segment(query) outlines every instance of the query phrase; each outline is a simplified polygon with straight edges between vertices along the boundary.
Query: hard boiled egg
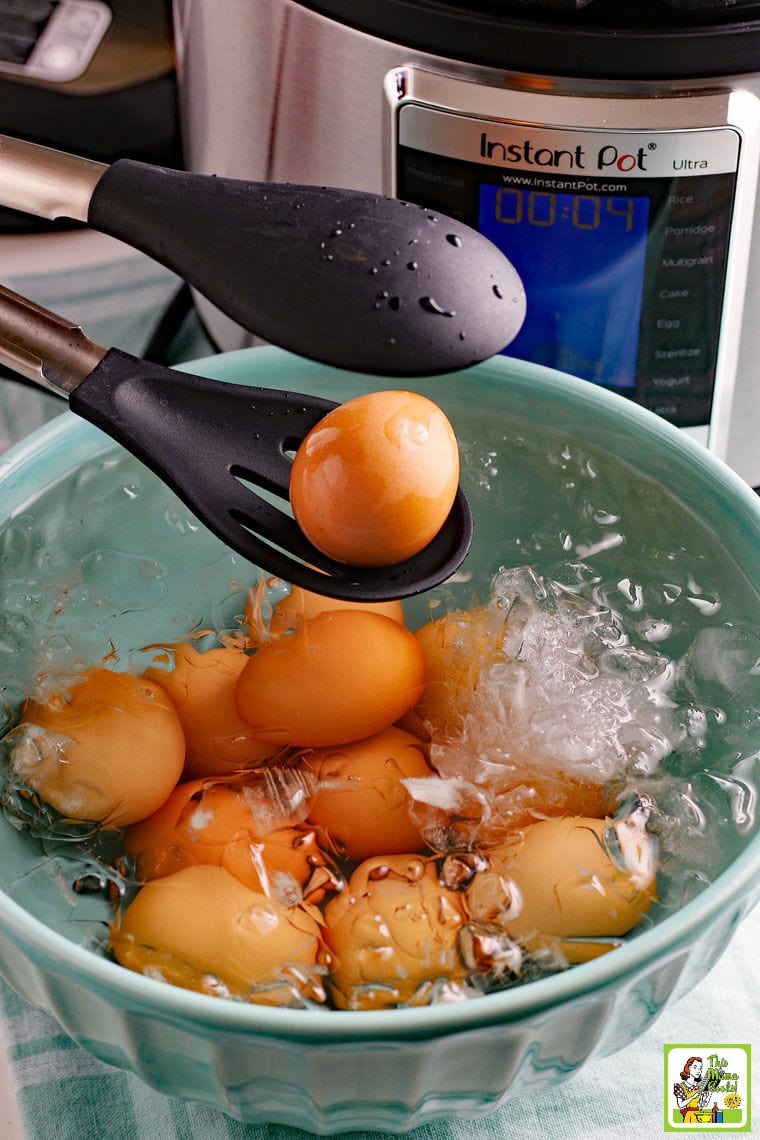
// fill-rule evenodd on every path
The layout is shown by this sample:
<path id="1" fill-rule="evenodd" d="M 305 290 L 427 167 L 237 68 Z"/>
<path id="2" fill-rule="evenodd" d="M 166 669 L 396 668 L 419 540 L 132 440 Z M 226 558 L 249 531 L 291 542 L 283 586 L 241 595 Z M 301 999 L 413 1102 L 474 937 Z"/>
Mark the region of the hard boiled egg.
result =
<path id="1" fill-rule="evenodd" d="M 461 730 L 464 718 L 468 716 L 480 673 L 502 657 L 501 646 L 506 619 L 502 611 L 485 606 L 465 611 L 453 611 L 422 626 L 414 633 L 425 659 L 426 681 L 424 692 L 415 710 L 434 738 L 445 738 Z"/>
<path id="2" fill-rule="evenodd" d="M 277 746 L 257 738 L 249 725 L 240 719 L 235 706 L 235 688 L 240 675 L 248 660 L 247 655 L 237 648 L 217 647 L 200 652 L 188 642 L 157 648 L 155 655 L 156 664 L 144 672 L 146 678 L 162 686 L 175 708 L 185 735 L 186 757 L 183 777 L 187 780 L 195 777 L 227 774 L 243 768 L 256 767 L 277 752 Z"/>
<path id="3" fill-rule="evenodd" d="M 532 953 L 559 954 L 570 963 L 583 961 L 613 947 L 615 941 L 596 943 L 588 939 L 613 939 L 630 931 L 648 911 L 655 897 L 656 861 L 655 841 L 646 831 L 643 821 L 636 815 L 622 819 L 562 818 L 541 821 L 514 833 L 512 839 L 489 852 L 490 869 L 477 874 L 467 892 L 467 907 L 472 918 L 497 925 Z"/>
<path id="4" fill-rule="evenodd" d="M 335 1004 L 343 1010 L 392 1008 L 401 1004 L 428 1004 L 438 986 L 459 985 L 465 980 L 466 969 L 459 952 L 458 939 L 466 918 L 461 894 L 440 885 L 434 861 L 406 855 L 376 857 L 363 862 L 352 875 L 347 889 L 330 901 L 325 908 L 325 939 L 334 959 L 331 970 L 331 987 Z"/>
<path id="5" fill-rule="evenodd" d="M 326 611 L 306 620 L 291 634 L 283 635 L 254 653 L 240 674 L 235 696 L 238 713 L 259 737 L 278 745 L 313 746 L 337 745 L 359 740 L 388 727 L 419 700 L 424 682 L 424 657 L 412 633 L 387 616 L 359 609 Z"/>
<path id="6" fill-rule="evenodd" d="M 570 771 L 568 764 L 545 752 L 510 752 L 509 713 L 500 689 L 502 672 L 511 668 L 510 651 L 519 647 L 519 638 L 512 629 L 508 613 L 496 606 L 451 612 L 422 626 L 415 634 L 425 659 L 426 682 L 424 692 L 414 711 L 429 733 L 436 766 L 447 775 L 467 773 L 473 783 L 482 786 L 489 802 L 489 817 L 477 824 L 478 842 L 494 843 L 505 831 L 531 824 L 544 816 L 603 816 L 612 806 L 615 791 L 581 773 Z M 503 694 L 514 700 L 514 683 L 511 676 Z"/>
<path id="7" fill-rule="evenodd" d="M 290 496 L 296 520 L 310 541 L 322 552 L 335 560 L 359 566 L 387 565 L 412 557 L 432 540 L 444 524 L 454 501 L 459 479 L 459 454 L 454 430 L 442 410 L 429 399 L 406 390 L 369 393 L 346 402 L 327 414 L 307 435 L 294 457 L 290 481 Z"/>
<path id="8" fill-rule="evenodd" d="M 360 603 L 327 597 L 297 586 L 292 586 L 288 595 L 283 598 L 274 606 L 268 632 L 273 638 L 294 629 L 306 618 L 327 610 L 366 610 L 389 617 L 403 625 L 404 621 L 404 610 L 400 600 L 372 603 Z"/>
<path id="9" fill-rule="evenodd" d="M 320 966 L 326 960 L 318 923 L 303 907 L 286 907 L 245 886 L 220 866 L 191 866 L 142 887 L 111 932 L 110 947 L 117 962 L 129 969 L 184 988 L 217 996 L 233 996 L 266 1005 L 299 1005 L 303 999 L 324 1001 Z"/>
<path id="10" fill-rule="evenodd" d="M 187 866 L 204 864 L 224 867 L 249 888 L 279 899 L 308 895 L 310 901 L 321 901 L 334 876 L 317 843 L 312 829 L 291 826 L 263 827 L 253 811 L 243 782 L 199 779 L 179 784 L 158 811 L 127 828 L 124 851 L 135 861 L 137 881 L 144 882 L 167 876 Z"/>
<path id="11" fill-rule="evenodd" d="M 175 787 L 182 771 L 185 754 L 185 737 L 173 704 L 159 684 L 129 674 L 96 667 L 68 691 L 50 695 L 45 702 L 30 700 L 25 704 L 10 755 L 12 771 L 64 817 L 121 827 L 155 812 Z"/>
<path id="12" fill-rule="evenodd" d="M 304 754 L 300 761 L 300 768 L 313 777 L 317 791 L 310 805 L 308 819 L 315 825 L 325 848 L 352 861 L 359 861 L 374 855 L 386 855 L 424 850 L 425 845 L 410 813 L 411 799 L 401 780 L 411 777 L 422 778 L 433 775 L 418 738 L 396 727 L 390 727 L 369 738 L 340 746 L 317 749 Z"/>

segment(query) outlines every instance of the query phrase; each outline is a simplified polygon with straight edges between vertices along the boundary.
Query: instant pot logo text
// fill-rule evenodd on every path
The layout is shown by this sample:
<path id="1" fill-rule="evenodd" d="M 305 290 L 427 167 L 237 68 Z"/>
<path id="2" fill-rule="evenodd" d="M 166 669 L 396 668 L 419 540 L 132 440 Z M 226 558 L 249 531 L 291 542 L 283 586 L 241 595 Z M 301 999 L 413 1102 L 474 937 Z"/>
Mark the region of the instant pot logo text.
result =
<path id="1" fill-rule="evenodd" d="M 648 149 L 642 146 L 635 151 L 626 153 L 613 144 L 605 143 L 596 152 L 589 154 L 580 143 L 570 149 L 535 146 L 529 139 L 516 143 L 504 143 L 488 138 L 487 132 L 483 131 L 480 136 L 480 157 L 502 165 L 512 164 L 564 171 L 609 172 L 614 171 L 621 174 L 637 171 L 646 172 L 645 160 Z"/>

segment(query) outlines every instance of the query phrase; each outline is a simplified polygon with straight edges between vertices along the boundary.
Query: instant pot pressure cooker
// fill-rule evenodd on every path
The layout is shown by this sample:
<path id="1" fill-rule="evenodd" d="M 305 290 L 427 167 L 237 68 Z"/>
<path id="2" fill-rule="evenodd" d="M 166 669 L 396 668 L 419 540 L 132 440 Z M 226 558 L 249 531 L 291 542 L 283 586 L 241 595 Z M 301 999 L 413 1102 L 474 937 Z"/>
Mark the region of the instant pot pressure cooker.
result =
<path id="1" fill-rule="evenodd" d="M 529 302 L 526 322 L 508 354 L 558 368 L 619 392 L 697 436 L 753 485 L 760 485 L 760 227 L 756 221 L 760 140 L 760 4 L 739 0 L 432 0 L 174 0 L 186 162 L 190 169 L 258 180 L 327 184 L 391 193 L 460 219 L 479 229 L 505 251 L 523 277 Z M 247 336 L 201 300 L 200 313 L 220 348 L 249 344 Z"/>

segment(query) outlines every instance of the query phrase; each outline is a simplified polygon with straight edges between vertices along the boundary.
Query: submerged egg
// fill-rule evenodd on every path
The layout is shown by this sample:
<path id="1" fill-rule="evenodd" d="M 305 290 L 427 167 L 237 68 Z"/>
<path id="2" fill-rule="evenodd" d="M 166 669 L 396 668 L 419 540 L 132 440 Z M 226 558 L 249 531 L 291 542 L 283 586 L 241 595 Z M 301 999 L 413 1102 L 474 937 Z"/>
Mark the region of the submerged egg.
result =
<path id="1" fill-rule="evenodd" d="M 274 607 L 269 627 L 270 636 L 278 636 L 296 628 L 300 622 L 321 612 L 336 610 L 366 610 L 373 613 L 378 613 L 404 624 L 404 610 L 400 600 L 372 603 L 361 603 L 327 597 L 297 586 L 292 586 L 288 595 L 279 601 Z"/>
<path id="2" fill-rule="evenodd" d="M 292 826 L 262 827 L 248 800 L 244 784 L 199 779 L 179 784 L 158 811 L 128 828 L 125 837 L 125 851 L 135 862 L 137 880 L 143 882 L 164 877 L 185 867 L 200 864 L 222 866 L 249 888 L 279 899 L 306 892 L 313 902 L 321 899 L 329 882 L 327 862 L 317 845 L 313 831 Z"/>
<path id="3" fill-rule="evenodd" d="M 229 844 L 223 854 L 220 865 L 250 889 L 262 891 L 268 897 L 287 904 L 306 902 L 316 905 L 345 885 L 342 877 L 320 847 L 313 828 L 279 828 L 262 837 L 239 839 Z"/>
<path id="4" fill-rule="evenodd" d="M 156 649 L 156 664 L 145 671 L 144 677 L 161 685 L 174 705 L 185 735 L 186 747 L 184 778 L 227 774 L 238 769 L 256 767 L 276 752 L 276 746 L 258 739 L 250 728 L 238 715 L 234 698 L 236 683 L 249 657 L 239 649 L 223 647 L 211 648 L 202 653 L 186 642 Z"/>
<path id="5" fill-rule="evenodd" d="M 352 875 L 347 889 L 328 903 L 325 909 L 325 940 L 334 958 L 331 969 L 331 988 L 336 1006 L 342 1009 L 381 1009 L 406 1004 L 427 1004 L 434 998 L 436 987 L 463 984 L 467 971 L 459 952 L 459 935 L 466 921 L 461 894 L 440 885 L 434 861 L 397 854 L 388 858 L 376 857 L 363 862 Z"/>
<path id="6" fill-rule="evenodd" d="M 501 657 L 506 617 L 502 611 L 486 607 L 479 607 L 468 611 L 453 611 L 422 626 L 414 633 L 425 659 L 426 679 L 424 692 L 415 710 L 433 737 L 443 738 L 460 729 L 466 716 L 481 673 Z"/>
<path id="7" fill-rule="evenodd" d="M 646 832 L 643 822 L 634 815 L 624 819 L 562 818 L 541 821 L 514 833 L 512 839 L 489 852 L 490 868 L 476 875 L 467 893 L 467 906 L 472 918 L 499 926 L 532 953 L 560 954 L 572 964 L 612 949 L 614 941 L 594 943 L 593 939 L 613 939 L 630 931 L 648 911 L 655 897 L 656 863 L 654 839 Z"/>
<path id="8" fill-rule="evenodd" d="M 111 931 L 110 947 L 117 962 L 138 973 L 201 993 L 242 998 L 256 1003 L 272 1005 L 298 1005 L 304 1000 L 324 1001 L 320 970 L 326 959 L 318 923 L 303 907 L 282 905 L 247 887 L 222 868 L 213 866 L 191 866 L 142 887 Z"/>
<path id="9" fill-rule="evenodd" d="M 545 816 L 603 816 L 613 806 L 616 788 L 605 779 L 605 769 L 596 779 L 588 763 L 578 770 L 560 750 L 553 750 L 537 730 L 527 742 L 515 732 L 516 721 L 530 700 L 529 678 L 520 659 L 522 623 L 518 614 L 495 606 L 452 612 L 421 627 L 415 634 L 425 658 L 426 681 L 424 692 L 414 711 L 428 732 L 435 766 L 443 775 L 465 777 L 489 804 L 487 821 L 476 798 L 471 801 L 478 818 L 470 819 L 470 833 L 477 832 L 478 841 L 491 846 L 506 831 L 531 824 Z M 557 723 L 562 723 L 562 709 L 555 709 Z"/>
<path id="10" fill-rule="evenodd" d="M 278 745 L 311 746 L 337 745 L 361 739 L 388 727 L 419 700 L 424 680 L 424 659 L 414 636 L 399 623 L 383 615 L 358 609 L 321 612 L 303 622 L 293 633 L 282 636 L 256 651 L 243 669 L 236 688 L 236 704 L 239 715 L 261 738 Z"/>
<path id="11" fill-rule="evenodd" d="M 423 778 L 432 775 L 418 739 L 397 727 L 390 727 L 374 736 L 338 747 L 315 749 L 301 757 L 300 767 L 314 778 L 317 790 L 310 805 L 308 819 L 316 826 L 325 848 L 354 862 L 373 856 L 420 851 L 426 847 L 410 814 L 411 799 L 402 782 L 406 777 Z"/>
<path id="12" fill-rule="evenodd" d="M 440 408 L 429 399 L 408 391 L 387 391 L 365 394 L 339 406 L 325 416 L 306 437 L 295 455 L 290 478 L 290 496 L 296 521 L 313 544 L 326 555 L 338 561 L 360 566 L 388 565 L 412 557 L 433 539 L 445 522 L 455 498 L 459 476 L 459 454 L 454 429 Z"/>
<path id="13" fill-rule="evenodd" d="M 66 818 L 99 822 L 111 826 L 125 826 L 152 813 L 166 800 L 181 775 L 185 754 L 185 739 L 176 711 L 163 689 L 153 682 L 129 674 L 96 667 L 66 693 L 52 694 L 44 702 L 29 700 L 25 705 L 9 758 L 14 774 L 37 792 L 43 800 Z"/>
<path id="14" fill-rule="evenodd" d="M 492 798 L 490 819 L 481 828 L 479 833 L 482 841 L 488 843 L 506 831 L 530 825 L 547 817 L 590 817 L 601 819 L 614 807 L 615 789 L 568 773 L 561 763 L 552 764 L 545 758 L 539 758 L 537 762 L 525 761 L 518 777 L 507 780 L 509 786 L 504 790 L 499 790 Z"/>

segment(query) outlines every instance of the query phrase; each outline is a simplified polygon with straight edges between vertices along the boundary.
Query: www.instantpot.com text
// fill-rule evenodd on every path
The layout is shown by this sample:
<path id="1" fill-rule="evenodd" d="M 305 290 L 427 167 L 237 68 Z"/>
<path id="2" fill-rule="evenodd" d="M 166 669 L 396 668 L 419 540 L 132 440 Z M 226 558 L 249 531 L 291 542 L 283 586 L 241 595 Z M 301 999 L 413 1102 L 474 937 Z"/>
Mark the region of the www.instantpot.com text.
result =
<path id="1" fill-rule="evenodd" d="M 628 192 L 628 183 L 608 183 L 594 180 L 551 178 L 530 175 L 520 176 L 512 174 L 503 174 L 502 179 L 505 184 L 534 188 L 538 187 L 556 190 L 566 189 L 571 190 L 587 189 L 597 192 Z"/>

